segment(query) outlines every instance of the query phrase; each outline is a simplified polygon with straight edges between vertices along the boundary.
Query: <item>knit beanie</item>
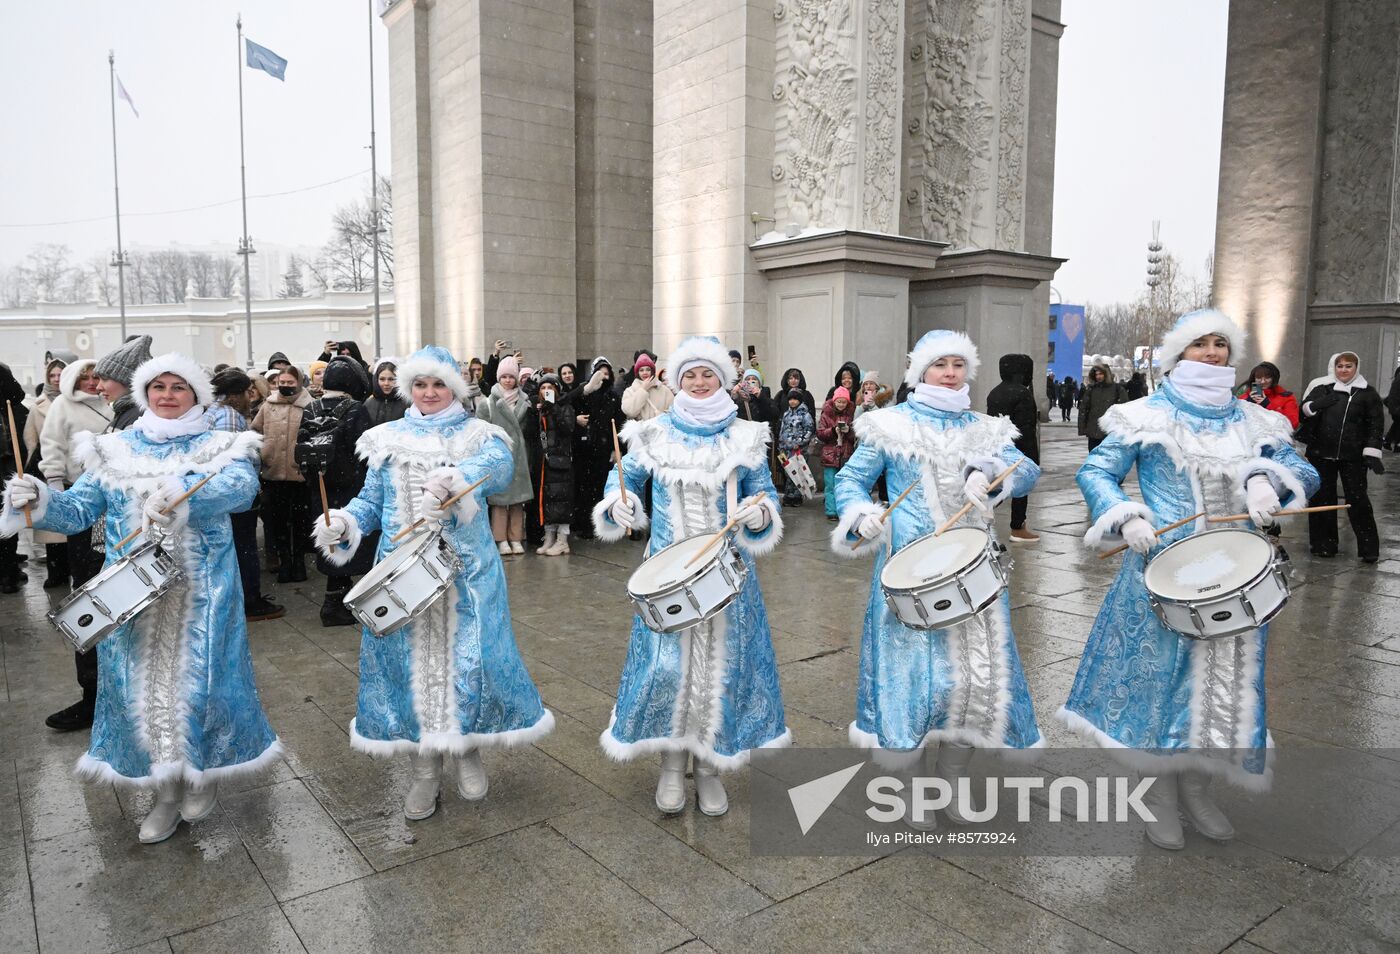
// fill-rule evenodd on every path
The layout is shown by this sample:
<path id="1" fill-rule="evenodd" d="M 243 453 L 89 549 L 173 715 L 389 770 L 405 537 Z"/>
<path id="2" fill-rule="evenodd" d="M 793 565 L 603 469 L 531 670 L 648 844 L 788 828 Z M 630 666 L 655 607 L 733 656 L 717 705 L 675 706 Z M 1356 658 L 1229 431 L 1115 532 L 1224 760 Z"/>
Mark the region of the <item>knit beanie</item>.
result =
<path id="1" fill-rule="evenodd" d="M 850 402 L 851 398 L 849 390 L 843 386 L 837 386 L 833 393 L 833 400 L 840 399 Z"/>
<path id="2" fill-rule="evenodd" d="M 498 379 L 502 376 L 510 375 L 516 378 L 518 384 L 520 376 L 520 369 L 518 361 L 514 355 L 508 355 L 499 362 L 496 373 Z"/>
<path id="3" fill-rule="evenodd" d="M 153 338 L 149 335 L 140 335 L 128 341 L 99 360 L 93 370 L 97 376 L 117 381 L 125 387 L 130 388 L 136 369 L 152 358 L 151 349 Z"/>
<path id="4" fill-rule="evenodd" d="M 743 377 L 747 378 L 751 377 L 757 380 L 758 384 L 762 387 L 763 380 L 760 372 L 756 369 L 750 368 L 745 371 Z"/>
<path id="5" fill-rule="evenodd" d="M 650 367 L 655 371 L 655 362 L 649 355 L 643 352 L 636 360 L 632 369 L 635 374 L 641 367 Z"/>

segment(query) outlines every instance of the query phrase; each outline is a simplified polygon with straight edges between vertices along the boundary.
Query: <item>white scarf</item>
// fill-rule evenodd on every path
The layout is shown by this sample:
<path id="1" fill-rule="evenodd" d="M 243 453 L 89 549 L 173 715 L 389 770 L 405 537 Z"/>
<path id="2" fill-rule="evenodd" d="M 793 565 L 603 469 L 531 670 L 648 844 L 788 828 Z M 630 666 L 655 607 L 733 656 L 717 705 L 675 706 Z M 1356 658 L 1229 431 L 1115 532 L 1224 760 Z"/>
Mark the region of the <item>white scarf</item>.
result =
<path id="1" fill-rule="evenodd" d="M 961 412 L 970 409 L 970 389 L 966 383 L 956 390 L 919 382 L 909 400 L 931 408 L 948 412 Z"/>
<path id="2" fill-rule="evenodd" d="M 419 419 L 437 424 L 449 424 L 467 416 L 467 412 L 464 406 L 458 401 L 454 400 L 441 410 L 427 415 L 423 414 L 416 406 L 410 406 L 405 413 L 405 417 Z"/>
<path id="3" fill-rule="evenodd" d="M 206 408 L 200 405 L 196 405 L 181 416 L 173 419 L 162 418 L 151 409 L 146 410 L 132 427 L 142 434 L 146 439 L 156 443 L 162 443 L 208 431 L 209 426 L 205 418 Z"/>
<path id="4" fill-rule="evenodd" d="M 671 410 L 681 420 L 693 426 L 711 426 L 726 422 L 737 416 L 737 408 L 728 392 L 720 390 L 703 399 L 697 399 L 682 391 L 676 394 Z"/>
<path id="5" fill-rule="evenodd" d="M 1236 369 L 1226 366 L 1214 366 L 1190 360 L 1180 360 L 1168 378 L 1175 389 L 1190 403 L 1213 406 L 1227 406 L 1235 398 L 1232 391 L 1236 378 Z"/>

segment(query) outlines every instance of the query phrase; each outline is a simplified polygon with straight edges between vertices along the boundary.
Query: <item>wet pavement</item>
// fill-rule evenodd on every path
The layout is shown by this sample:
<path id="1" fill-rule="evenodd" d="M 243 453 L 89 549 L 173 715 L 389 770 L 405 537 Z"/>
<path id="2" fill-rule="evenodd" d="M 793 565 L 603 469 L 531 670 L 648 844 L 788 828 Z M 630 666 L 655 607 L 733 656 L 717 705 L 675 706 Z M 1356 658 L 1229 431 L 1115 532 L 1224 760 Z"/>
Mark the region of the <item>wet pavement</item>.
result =
<path id="1" fill-rule="evenodd" d="M 1128 858 L 929 857 L 906 852 L 883 858 L 753 858 L 749 851 L 747 780 L 731 775 L 729 815 L 662 817 L 653 805 L 655 761 L 613 764 L 595 743 L 607 721 L 631 619 L 622 585 L 640 557 L 640 544 L 582 544 L 571 558 L 518 557 L 507 562 L 517 639 L 559 727 L 535 747 L 484 756 L 492 787 L 485 802 L 467 803 L 448 792 L 433 819 L 408 823 L 399 810 L 408 782 L 406 760 L 376 761 L 350 751 L 346 737 L 355 702 L 358 630 L 320 628 L 317 584 L 267 587 L 290 608 L 287 618 L 250 627 L 259 689 L 288 754 L 267 776 L 223 787 L 213 816 L 154 847 L 135 840 L 150 797 L 74 779 L 71 766 L 86 746 L 86 733 L 59 735 L 43 727 L 43 717 L 75 696 L 72 658 L 41 616 L 48 603 L 34 560 L 24 595 L 0 600 L 0 952 L 301 952 L 501 950 L 612 951 L 799 951 L 897 948 L 936 951 L 1394 951 L 1400 942 L 1400 858 L 1348 853 L 1309 864 L 1245 844 L 1211 857 L 1152 854 Z M 1304 524 L 1290 524 L 1284 538 L 1297 566 L 1293 601 L 1271 629 L 1268 686 L 1271 727 L 1280 744 L 1305 742 L 1350 748 L 1400 747 L 1400 477 L 1372 478 L 1383 541 L 1381 564 L 1361 566 L 1345 526 L 1338 559 L 1309 557 Z M 819 501 L 788 512 L 786 540 L 760 567 L 791 726 L 799 745 L 844 746 L 854 698 L 859 631 L 871 564 L 839 560 L 829 550 Z M 1070 427 L 1053 425 L 1045 438 L 1045 475 L 1031 502 L 1030 521 L 1042 542 L 1017 549 L 1012 595 L 1014 625 L 1042 727 L 1052 746 L 1074 743 L 1050 716 L 1066 697 L 1089 626 L 1116 566 L 1083 550 L 1084 507 L 1072 479 L 1085 447 Z M 1374 835 L 1372 848 L 1400 841 L 1400 824 Z M 1400 788 L 1400 764 L 1392 764 L 1382 783 Z"/>

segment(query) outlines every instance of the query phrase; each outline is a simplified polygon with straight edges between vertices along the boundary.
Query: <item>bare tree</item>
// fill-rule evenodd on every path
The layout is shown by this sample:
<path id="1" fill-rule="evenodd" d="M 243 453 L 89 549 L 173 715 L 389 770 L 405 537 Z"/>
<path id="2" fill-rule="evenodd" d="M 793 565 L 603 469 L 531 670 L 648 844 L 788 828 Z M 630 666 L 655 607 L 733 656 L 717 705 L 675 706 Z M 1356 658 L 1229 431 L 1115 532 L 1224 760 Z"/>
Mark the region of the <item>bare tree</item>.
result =
<path id="1" fill-rule="evenodd" d="M 230 256 L 222 256 L 214 260 L 214 285 L 218 298 L 233 298 L 237 294 L 241 294 L 241 270 L 237 262 Z"/>
<path id="2" fill-rule="evenodd" d="M 0 306 L 8 308 L 18 308 L 33 301 L 32 291 L 26 274 L 21 266 L 8 266 L 0 270 Z"/>
<path id="3" fill-rule="evenodd" d="M 25 271 L 32 294 L 32 301 L 63 301 L 72 285 L 70 273 L 72 267 L 69 261 L 69 250 L 66 245 L 46 243 L 31 248 L 21 268 Z"/>
<path id="4" fill-rule="evenodd" d="M 92 256 L 87 263 L 87 284 L 89 289 L 95 293 L 96 300 L 107 306 L 117 304 L 117 278 L 107 257 L 102 255 Z"/>
<path id="5" fill-rule="evenodd" d="M 306 263 L 316 282 L 329 289 L 361 291 L 370 289 L 373 284 L 375 213 L 367 196 L 364 201 L 357 201 L 340 207 L 332 217 L 332 236 L 314 262 Z M 393 287 L 393 262 L 391 224 L 392 214 L 392 195 L 389 180 L 381 175 L 379 182 L 379 197 L 380 213 L 378 218 L 380 282 L 382 287 Z"/>
<path id="6" fill-rule="evenodd" d="M 189 256 L 188 267 L 192 292 L 195 297 L 204 298 L 214 297 L 216 289 L 216 266 L 213 257 L 207 253 L 194 253 Z"/>

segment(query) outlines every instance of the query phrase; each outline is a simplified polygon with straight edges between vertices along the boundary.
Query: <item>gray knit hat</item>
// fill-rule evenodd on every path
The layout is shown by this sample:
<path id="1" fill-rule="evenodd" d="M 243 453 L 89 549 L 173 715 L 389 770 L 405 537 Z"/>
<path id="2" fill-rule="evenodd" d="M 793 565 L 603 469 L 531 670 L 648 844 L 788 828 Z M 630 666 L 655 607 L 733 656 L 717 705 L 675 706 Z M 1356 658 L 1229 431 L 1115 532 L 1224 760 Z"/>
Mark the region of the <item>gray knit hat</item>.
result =
<path id="1" fill-rule="evenodd" d="M 120 347 L 101 358 L 94 367 L 94 372 L 97 376 L 117 381 L 129 389 L 136 369 L 152 358 L 151 349 L 153 338 L 149 335 L 140 335 L 130 339 Z"/>

